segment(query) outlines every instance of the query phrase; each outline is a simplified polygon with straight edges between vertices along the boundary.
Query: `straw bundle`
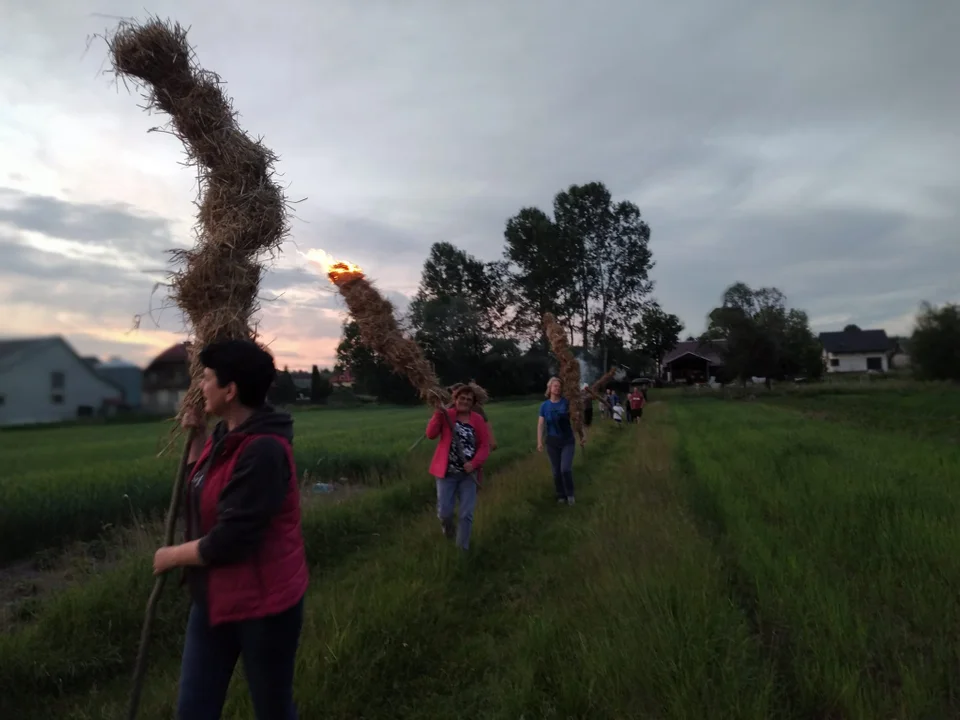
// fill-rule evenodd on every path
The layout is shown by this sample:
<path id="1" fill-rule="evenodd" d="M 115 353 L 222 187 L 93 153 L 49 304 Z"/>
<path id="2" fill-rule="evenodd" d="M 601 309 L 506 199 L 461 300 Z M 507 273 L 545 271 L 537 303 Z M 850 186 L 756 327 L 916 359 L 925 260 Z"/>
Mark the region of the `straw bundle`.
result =
<path id="1" fill-rule="evenodd" d="M 386 360 L 394 371 L 407 377 L 425 402 L 439 408 L 449 401 L 449 394 L 441 388 L 433 366 L 426 358 L 418 344 L 403 334 L 396 321 L 393 305 L 377 290 L 358 268 L 344 264 L 337 264 L 328 269 L 328 276 L 343 297 L 351 314 L 358 324 L 362 342 Z"/>
<path id="2" fill-rule="evenodd" d="M 548 312 L 543 315 L 543 322 L 545 331 L 552 350 L 558 361 L 559 365 L 558 374 L 563 386 L 563 393 L 569 403 L 571 424 L 577 436 L 583 439 L 583 400 L 580 385 L 580 366 L 569 347 L 565 330 L 560 325 L 553 314 Z"/>
<path id="3" fill-rule="evenodd" d="M 617 371 L 616 367 L 612 367 L 595 382 L 589 386 L 588 391 L 592 396 L 597 397 L 598 392 L 611 380 L 613 379 Z"/>
<path id="4" fill-rule="evenodd" d="M 489 401 L 489 395 L 485 389 L 478 385 L 474 380 L 467 383 L 456 383 L 446 389 L 452 401 L 455 401 L 457 396 L 462 392 L 469 391 L 473 393 L 476 405 L 481 406 L 485 404 Z"/>
<path id="5" fill-rule="evenodd" d="M 250 320 L 258 308 L 258 290 L 263 270 L 257 259 L 263 252 L 276 252 L 288 233 L 287 204 L 283 193 L 274 180 L 275 155 L 259 141 L 251 139 L 236 123 L 236 115 L 217 75 L 198 66 L 183 27 L 154 18 L 142 24 L 125 20 L 108 40 L 114 69 L 119 78 L 129 78 L 145 89 L 148 110 L 159 110 L 170 116 L 168 131 L 183 142 L 189 164 L 198 168 L 199 190 L 195 249 L 173 252 L 173 261 L 181 267 L 171 272 L 172 297 L 189 321 L 196 338 L 191 351 L 192 384 L 180 412 L 203 407 L 198 381 L 203 372 L 196 354 L 207 344 L 218 340 L 257 337 Z"/>

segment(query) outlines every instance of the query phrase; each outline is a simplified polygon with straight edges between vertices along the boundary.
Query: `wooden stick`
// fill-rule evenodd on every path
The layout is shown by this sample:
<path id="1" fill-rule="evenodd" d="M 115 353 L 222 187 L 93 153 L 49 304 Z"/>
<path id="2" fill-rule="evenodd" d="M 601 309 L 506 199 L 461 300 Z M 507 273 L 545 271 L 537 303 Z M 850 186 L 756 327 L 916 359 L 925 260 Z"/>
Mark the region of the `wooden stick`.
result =
<path id="1" fill-rule="evenodd" d="M 129 700 L 127 716 L 128 720 L 135 720 L 139 708 L 146 668 L 147 653 L 152 626 L 156 613 L 156 607 L 166 580 L 167 572 L 157 577 L 152 591 L 148 599 L 134 671 L 132 688 Z M 181 497 L 191 448 L 196 437 L 197 430 L 193 427 L 189 432 L 185 442 L 177 474 L 174 483 L 169 507 L 166 515 L 164 545 L 169 546 L 173 544 Z"/>

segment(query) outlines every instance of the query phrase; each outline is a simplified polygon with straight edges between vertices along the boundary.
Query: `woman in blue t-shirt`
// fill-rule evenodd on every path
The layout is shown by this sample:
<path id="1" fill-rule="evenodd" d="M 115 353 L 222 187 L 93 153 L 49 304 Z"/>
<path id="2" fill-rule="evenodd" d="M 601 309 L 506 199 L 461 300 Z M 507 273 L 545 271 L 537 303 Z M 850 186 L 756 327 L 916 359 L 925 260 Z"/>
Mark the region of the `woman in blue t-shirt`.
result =
<path id="1" fill-rule="evenodd" d="M 572 469 L 575 447 L 575 438 L 570 419 L 570 409 L 567 399 L 562 396 L 562 383 L 558 377 L 553 377 L 547 382 L 546 399 L 541 405 L 539 414 L 537 436 L 537 450 L 542 452 L 545 445 L 551 463 L 558 503 L 574 505 L 574 486 Z"/>

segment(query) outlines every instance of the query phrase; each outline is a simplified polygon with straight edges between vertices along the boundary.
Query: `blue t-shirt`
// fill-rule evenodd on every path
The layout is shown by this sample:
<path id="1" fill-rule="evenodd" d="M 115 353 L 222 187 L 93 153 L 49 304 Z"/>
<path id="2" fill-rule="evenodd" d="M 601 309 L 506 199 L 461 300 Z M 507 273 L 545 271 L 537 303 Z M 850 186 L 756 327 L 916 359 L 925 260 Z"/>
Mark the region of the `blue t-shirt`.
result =
<path id="1" fill-rule="evenodd" d="M 570 419 L 569 403 L 566 398 L 562 398 L 556 403 L 548 399 L 541 404 L 539 416 L 544 418 L 547 431 L 548 440 L 565 444 L 574 442 L 574 435 Z"/>

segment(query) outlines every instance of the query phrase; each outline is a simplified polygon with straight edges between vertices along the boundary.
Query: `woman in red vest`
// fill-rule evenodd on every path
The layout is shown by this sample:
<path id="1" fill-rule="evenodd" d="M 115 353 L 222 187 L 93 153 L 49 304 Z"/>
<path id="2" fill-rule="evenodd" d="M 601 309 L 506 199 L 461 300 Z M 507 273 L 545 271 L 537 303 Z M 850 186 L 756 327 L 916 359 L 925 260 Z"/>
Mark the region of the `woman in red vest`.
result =
<path id="1" fill-rule="evenodd" d="M 468 551 L 478 487 L 477 476 L 490 452 L 490 439 L 487 423 L 475 409 L 476 395 L 470 385 L 455 386 L 452 393 L 453 407 L 435 412 L 426 427 L 426 438 L 431 439 L 440 438 L 430 466 L 430 473 L 436 478 L 437 496 L 437 512 L 444 535 L 449 538 L 456 536 L 457 548 Z M 454 510 L 459 497 L 459 521 L 454 532 Z M 459 440 L 459 449 L 453 439 L 452 427 Z"/>
<path id="2" fill-rule="evenodd" d="M 153 572 L 159 574 L 181 566 L 192 596 L 181 668 L 178 704 L 179 720 L 218 720 L 237 660 L 241 657 L 257 720 L 294 720 L 297 714 L 293 700 L 294 663 L 301 630 L 308 575 L 301 525 L 297 472 L 292 452 L 293 421 L 289 414 L 275 411 L 265 401 L 276 374 L 273 357 L 252 341 L 227 341 L 207 346 L 199 355 L 204 368 L 202 388 L 206 412 L 222 419 L 208 437 L 202 419 L 188 416 L 183 424 L 200 432 L 189 452 L 188 480 L 184 500 L 186 520 L 185 543 L 156 550 Z"/>

